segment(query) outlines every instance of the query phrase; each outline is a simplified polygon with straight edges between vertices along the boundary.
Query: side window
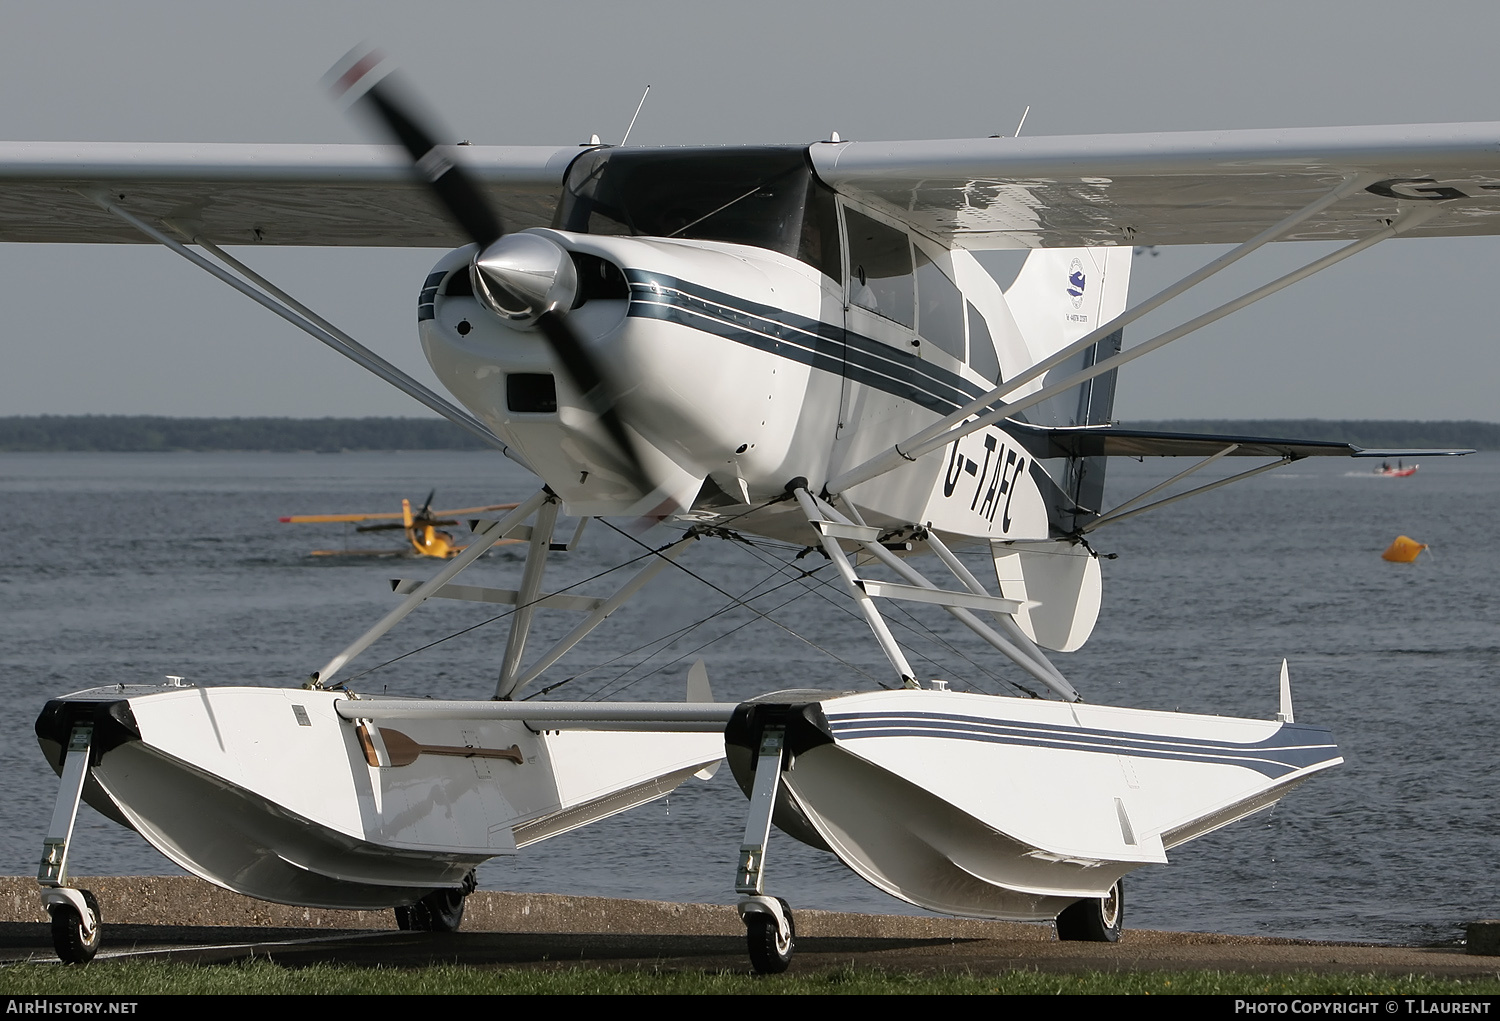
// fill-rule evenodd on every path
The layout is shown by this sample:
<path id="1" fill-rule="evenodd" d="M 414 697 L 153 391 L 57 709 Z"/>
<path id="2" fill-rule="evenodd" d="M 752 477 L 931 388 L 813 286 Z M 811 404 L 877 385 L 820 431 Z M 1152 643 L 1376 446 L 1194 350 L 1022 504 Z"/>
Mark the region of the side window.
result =
<path id="1" fill-rule="evenodd" d="M 960 361 L 964 361 L 964 301 L 957 286 L 918 248 L 916 252 L 916 271 L 919 312 L 918 331 L 920 336 Z"/>
<path id="2" fill-rule="evenodd" d="M 842 273 L 842 260 L 839 245 L 840 236 L 838 228 L 837 205 L 832 191 L 810 177 L 796 257 L 801 261 L 817 268 L 833 281 L 839 281 Z"/>
<path id="3" fill-rule="evenodd" d="M 995 383 L 1001 382 L 999 364 L 995 348 L 984 318 L 972 303 L 966 303 L 969 332 L 969 365 L 985 379 Z"/>
<path id="4" fill-rule="evenodd" d="M 905 233 L 846 208 L 845 216 L 848 239 L 850 274 L 850 303 L 877 313 L 906 327 L 915 326 L 912 259 L 910 245 Z"/>

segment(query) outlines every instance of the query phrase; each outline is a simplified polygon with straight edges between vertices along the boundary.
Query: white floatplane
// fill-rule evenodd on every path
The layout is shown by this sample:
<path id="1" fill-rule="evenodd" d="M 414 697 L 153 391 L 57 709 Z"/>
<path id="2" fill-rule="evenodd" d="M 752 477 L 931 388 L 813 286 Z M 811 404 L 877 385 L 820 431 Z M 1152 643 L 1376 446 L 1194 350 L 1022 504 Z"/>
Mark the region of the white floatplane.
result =
<path id="1" fill-rule="evenodd" d="M 335 74 L 338 87 L 375 112 L 405 152 L 378 146 L 0 144 L 0 240 L 69 243 L 157 241 L 528 466 L 543 485 L 506 515 L 473 522 L 473 541 L 429 579 L 398 582 L 399 605 L 297 688 L 114 684 L 50 701 L 36 730 L 63 781 L 39 876 L 61 957 L 87 960 L 101 939 L 97 904 L 67 878 L 68 843 L 80 797 L 134 830 L 191 873 L 257 898 L 325 907 L 393 907 L 408 928 L 455 928 L 476 865 L 657 797 L 726 759 L 750 802 L 736 885 L 755 968 L 784 969 L 794 948 L 791 910 L 765 887 L 770 826 L 832 853 L 875 886 L 925 908 L 983 918 L 1056 919 L 1063 938 L 1115 940 L 1122 924 L 1121 877 L 1186 841 L 1268 806 L 1311 775 L 1343 761 L 1327 730 L 1295 722 L 1285 670 L 1275 719 L 1249 720 L 1089 705 L 1045 653 L 1081 647 L 1099 614 L 1101 578 L 1093 530 L 1309 455 L 1414 456 L 1326 442 L 1149 433 L 1110 424 L 1117 367 L 1388 238 L 1500 231 L 1500 124 L 701 148 L 441 146 L 372 60 L 357 56 Z M 713 702 L 702 668 L 694 668 L 683 703 L 559 702 L 522 697 L 565 653 L 699 540 L 781 539 L 821 560 L 864 619 L 889 664 L 888 691 L 777 691 L 740 704 Z M 462 408 L 408 378 L 224 249 L 260 245 L 454 246 L 422 282 L 416 314 L 425 355 Z M 493 701 L 381 697 L 340 685 L 345 665 L 432 598 L 514 606 Z M 562 514 L 660 520 L 682 532 L 605 599 L 543 590 L 545 564 L 576 544 L 553 541 Z M 919 677 L 879 608 L 889 600 L 940 607 L 974 634 L 1008 673 L 1009 697 Z M 1267 243 L 1295 239 L 1346 240 L 1344 248 L 1125 350 L 1124 327 Z M 1126 308 L 1132 245 L 1230 243 L 1236 247 L 1162 292 Z M 1106 509 L 1103 466 L 1111 455 L 1200 457 L 1168 482 Z M 513 591 L 454 583 L 456 576 L 503 538 L 525 540 L 529 556 Z M 527 638 L 538 610 L 582 615 L 573 631 L 527 662 Z M 1183 493 L 1168 487 L 1229 455 L 1269 461 Z M 979 249 L 1027 250 L 1019 275 L 1005 288 L 974 257 Z M 988 584 L 963 563 L 976 550 L 994 567 Z"/>

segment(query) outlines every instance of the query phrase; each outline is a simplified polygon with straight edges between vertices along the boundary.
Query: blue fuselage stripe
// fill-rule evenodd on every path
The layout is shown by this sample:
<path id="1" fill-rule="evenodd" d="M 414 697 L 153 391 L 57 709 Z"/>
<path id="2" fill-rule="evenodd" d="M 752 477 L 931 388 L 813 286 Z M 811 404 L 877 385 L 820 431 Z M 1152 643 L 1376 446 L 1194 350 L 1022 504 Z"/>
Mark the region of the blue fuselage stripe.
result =
<path id="1" fill-rule="evenodd" d="M 664 275 L 629 269 L 626 275 L 632 289 L 629 316 L 673 322 L 849 378 L 944 415 L 986 393 L 986 388 L 887 344 L 828 323 L 810 319 Z"/>

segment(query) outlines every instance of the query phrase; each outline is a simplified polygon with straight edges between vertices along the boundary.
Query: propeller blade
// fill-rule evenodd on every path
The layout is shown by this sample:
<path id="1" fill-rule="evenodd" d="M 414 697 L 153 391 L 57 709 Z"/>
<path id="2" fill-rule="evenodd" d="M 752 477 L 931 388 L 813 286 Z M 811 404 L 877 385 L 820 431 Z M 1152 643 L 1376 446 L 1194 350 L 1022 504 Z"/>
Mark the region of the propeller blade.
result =
<path id="1" fill-rule="evenodd" d="M 603 375 L 562 315 L 554 311 L 547 311 L 538 318 L 536 325 L 547 338 L 559 360 L 590 410 L 594 412 L 624 457 L 632 482 L 645 494 L 653 488 L 639 455 L 616 410 L 614 395 L 607 390 Z"/>
<path id="2" fill-rule="evenodd" d="M 372 108 L 391 136 L 406 149 L 416 169 L 449 213 L 479 247 L 478 258 L 504 234 L 501 222 L 475 180 L 457 164 L 451 147 L 438 144 L 434 134 L 413 111 L 413 106 L 389 76 L 382 79 L 375 73 L 383 58 L 371 51 L 355 60 L 334 82 L 334 91 L 341 95 L 364 87 L 357 100 Z M 619 450 L 630 481 L 646 495 L 655 489 L 616 408 L 617 398 L 605 384 L 605 376 L 565 318 L 566 308 L 544 308 L 533 322 L 547 340 L 562 367 Z"/>
<path id="3" fill-rule="evenodd" d="M 357 100 L 372 109 L 387 131 L 408 153 L 417 171 L 453 219 L 481 249 L 501 237 L 504 232 L 501 222 L 474 179 L 462 169 L 454 159 L 451 146 L 440 144 L 412 109 L 413 105 L 389 76 L 367 86 Z M 383 58 L 372 51 L 354 63 L 334 84 L 336 94 L 343 95 L 356 89 L 375 71 Z"/>
<path id="4" fill-rule="evenodd" d="M 435 494 L 435 489 L 431 490 L 422 507 L 415 517 L 424 519 L 431 517 L 431 504 Z"/>

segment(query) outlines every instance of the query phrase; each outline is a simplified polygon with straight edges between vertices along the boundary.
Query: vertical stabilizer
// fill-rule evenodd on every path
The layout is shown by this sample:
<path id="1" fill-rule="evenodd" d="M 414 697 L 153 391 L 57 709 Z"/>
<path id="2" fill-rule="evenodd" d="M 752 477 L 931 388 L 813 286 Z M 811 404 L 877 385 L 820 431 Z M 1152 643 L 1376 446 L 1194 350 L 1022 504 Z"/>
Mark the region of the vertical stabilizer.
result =
<path id="1" fill-rule="evenodd" d="M 1034 472 L 1042 486 L 1053 543 L 991 545 L 1001 594 L 1028 603 L 1016 616 L 1017 624 L 1041 647 L 1070 652 L 1084 645 L 1097 620 L 1101 598 L 1101 575 L 1097 558 L 1087 546 L 1067 539 L 1102 510 L 1106 457 L 1049 460 L 1045 470 L 1051 485 Z M 1033 364 L 1065 348 L 1119 316 L 1125 309 L 1133 251 L 1128 247 L 1033 250 L 1004 296 Z M 1116 373 L 1111 370 L 1018 415 L 1029 423 L 1050 428 L 1103 424 L 1112 420 Z M 1089 348 L 1050 370 L 1042 383 L 1049 386 L 1120 351 L 1123 333 L 1118 329 Z"/>
<path id="2" fill-rule="evenodd" d="M 1034 363 L 1060 350 L 1118 316 L 1125 309 L 1133 251 L 1128 247 L 1096 247 L 1075 249 L 1039 249 L 1031 252 L 1005 297 Z M 1105 458 L 1070 458 L 1061 471 L 1049 471 L 1061 489 L 1048 512 L 1057 533 L 1070 533 L 1100 510 L 1103 493 Z M 1112 420 L 1116 375 L 1112 370 L 1028 410 L 1022 417 L 1032 424 L 1055 427 L 1103 424 Z M 1052 369 L 1043 382 L 1050 385 L 1120 351 L 1123 331 L 1114 331 L 1087 350 Z"/>

